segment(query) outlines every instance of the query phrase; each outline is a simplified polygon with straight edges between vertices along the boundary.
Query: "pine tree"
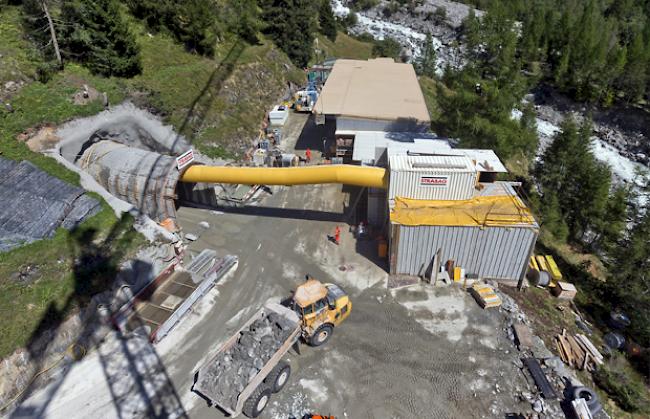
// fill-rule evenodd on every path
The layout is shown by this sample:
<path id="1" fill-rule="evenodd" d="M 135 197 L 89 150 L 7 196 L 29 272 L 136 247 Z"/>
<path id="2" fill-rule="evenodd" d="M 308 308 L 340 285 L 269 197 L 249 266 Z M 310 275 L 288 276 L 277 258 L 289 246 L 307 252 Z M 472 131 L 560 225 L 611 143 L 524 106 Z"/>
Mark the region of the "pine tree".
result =
<path id="1" fill-rule="evenodd" d="M 594 226 L 595 234 L 591 244 L 597 247 L 608 255 L 614 247 L 615 248 L 622 237 L 626 227 L 627 218 L 627 206 L 629 198 L 629 190 L 624 187 L 616 187 L 608 198 L 606 206 L 601 217 L 595 221 Z"/>
<path id="2" fill-rule="evenodd" d="M 549 192 L 544 195 L 541 207 L 542 213 L 542 224 L 548 231 L 552 233 L 555 238 L 563 242 L 568 238 L 569 230 L 561 210 L 557 194 L 553 192 Z"/>
<path id="3" fill-rule="evenodd" d="M 202 55 L 213 56 L 219 31 L 218 24 L 215 14 L 214 3 L 210 0 L 187 0 L 175 5 L 175 14 L 171 23 L 171 28 L 178 40 L 184 44 L 188 50 L 197 52 Z"/>
<path id="4" fill-rule="evenodd" d="M 627 51 L 627 59 L 624 67 L 618 80 L 618 86 L 624 93 L 628 101 L 633 102 L 639 100 L 645 91 L 645 87 L 648 81 L 648 77 L 647 68 L 650 63 L 650 58 L 647 53 L 642 33 L 635 33 Z"/>
<path id="5" fill-rule="evenodd" d="M 263 19 L 267 25 L 264 31 L 275 43 L 298 67 L 306 67 L 312 57 L 314 36 L 313 30 L 314 26 L 314 12 L 313 3 L 309 0 L 260 0 Z"/>
<path id="6" fill-rule="evenodd" d="M 478 45 L 480 41 L 479 37 L 480 33 L 480 21 L 476 16 L 473 8 L 470 8 L 469 13 L 462 22 L 461 31 L 464 37 L 466 45 L 470 50 L 474 49 Z"/>
<path id="7" fill-rule="evenodd" d="M 257 0 L 229 0 L 228 8 L 230 12 L 228 17 L 228 21 L 230 31 L 236 34 L 242 39 L 250 44 L 255 44 L 259 43 L 258 34 L 262 26 L 260 19 L 260 12 L 257 4 Z"/>
<path id="8" fill-rule="evenodd" d="M 57 33 L 47 0 L 25 0 L 23 3 L 23 20 L 26 31 L 35 42 L 42 48 L 43 54 L 46 58 L 50 58 L 51 54 L 55 58 L 59 69 L 63 67 L 62 59 L 59 46 Z"/>
<path id="9" fill-rule="evenodd" d="M 336 20 L 329 0 L 321 0 L 319 8 L 319 21 L 320 29 L 321 33 L 325 35 L 329 39 L 333 42 L 335 42 L 337 37 L 337 31 Z"/>
<path id="10" fill-rule="evenodd" d="M 579 129 L 572 118 L 567 118 L 562 125 L 562 130 L 555 137 L 552 144 L 545 151 L 541 164 L 538 168 L 538 178 L 541 184 L 544 197 L 549 193 L 556 194 L 564 219 L 569 228 L 571 239 L 582 240 L 590 229 L 598 224 L 605 214 L 608 202 L 608 195 L 611 182 L 611 173 L 605 165 L 597 161 L 590 150 L 590 144 L 592 132 L 591 120 L 586 119 Z"/>
<path id="11" fill-rule="evenodd" d="M 91 2 L 79 0 L 63 0 L 61 8 L 61 17 L 65 24 L 61 29 L 62 39 L 66 55 L 81 62 L 93 72 L 109 76 L 121 76 L 128 77 L 139 73 L 141 69 L 139 50 L 134 37 L 130 32 L 127 23 L 122 19 L 117 0 L 98 0 Z"/>
<path id="12" fill-rule="evenodd" d="M 650 345 L 650 239 L 650 209 L 646 204 L 646 208 L 640 208 L 634 215 L 633 225 L 623 243 L 612 252 L 614 258 L 610 271 L 614 274 L 608 281 L 612 295 L 610 297 L 620 308 L 626 311 L 632 320 L 629 332 L 633 335 L 635 340 L 642 345 L 646 346 Z"/>
<path id="13" fill-rule="evenodd" d="M 176 7 L 178 6 L 174 0 L 124 0 L 133 15 L 145 21 L 149 29 L 155 31 L 159 31 L 164 28 L 169 26 L 173 20 Z"/>
<path id="14" fill-rule="evenodd" d="M 433 45 L 433 40 L 431 34 L 427 33 L 426 37 L 421 47 L 421 52 L 419 57 L 415 61 L 414 66 L 417 73 L 424 76 L 432 78 L 436 77 L 436 53 L 435 49 Z"/>

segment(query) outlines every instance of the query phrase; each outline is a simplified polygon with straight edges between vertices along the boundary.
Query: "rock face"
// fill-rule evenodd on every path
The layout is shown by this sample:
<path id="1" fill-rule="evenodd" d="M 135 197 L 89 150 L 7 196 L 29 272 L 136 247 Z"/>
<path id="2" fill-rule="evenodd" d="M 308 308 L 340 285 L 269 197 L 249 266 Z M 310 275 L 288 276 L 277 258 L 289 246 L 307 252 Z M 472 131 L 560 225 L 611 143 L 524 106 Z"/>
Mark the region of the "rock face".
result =
<path id="1" fill-rule="evenodd" d="M 212 365 L 206 369 L 206 376 L 201 380 L 205 383 L 210 383 L 212 395 L 216 395 L 220 404 L 234 409 L 237 403 L 237 397 L 267 363 L 294 331 L 296 326 L 276 313 L 271 313 L 253 322 L 248 329 L 241 332 L 236 343 L 228 349 L 220 353 L 214 360 Z"/>

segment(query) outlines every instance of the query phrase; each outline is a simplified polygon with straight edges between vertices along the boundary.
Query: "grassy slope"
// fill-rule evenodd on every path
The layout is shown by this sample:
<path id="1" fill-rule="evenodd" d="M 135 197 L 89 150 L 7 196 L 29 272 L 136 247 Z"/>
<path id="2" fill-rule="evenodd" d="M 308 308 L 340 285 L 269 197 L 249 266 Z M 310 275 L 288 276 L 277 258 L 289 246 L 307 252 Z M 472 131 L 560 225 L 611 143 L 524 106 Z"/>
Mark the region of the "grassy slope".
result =
<path id="1" fill-rule="evenodd" d="M 318 47 L 323 51 L 316 57 L 313 58 L 316 60 L 321 60 L 333 57 L 338 58 L 359 59 L 364 60 L 370 58 L 372 55 L 372 44 L 354 39 L 342 32 L 339 32 L 335 42 L 330 41 L 329 39 L 322 35 L 318 35 Z"/>
<path id="2" fill-rule="evenodd" d="M 8 81 L 28 80 L 34 76 L 38 60 L 30 53 L 31 49 L 29 43 L 23 39 L 20 26 L 20 18 L 19 8 L 15 7 L 3 7 L 0 11 L 2 17 L 0 20 L 0 56 L 0 85 Z"/>

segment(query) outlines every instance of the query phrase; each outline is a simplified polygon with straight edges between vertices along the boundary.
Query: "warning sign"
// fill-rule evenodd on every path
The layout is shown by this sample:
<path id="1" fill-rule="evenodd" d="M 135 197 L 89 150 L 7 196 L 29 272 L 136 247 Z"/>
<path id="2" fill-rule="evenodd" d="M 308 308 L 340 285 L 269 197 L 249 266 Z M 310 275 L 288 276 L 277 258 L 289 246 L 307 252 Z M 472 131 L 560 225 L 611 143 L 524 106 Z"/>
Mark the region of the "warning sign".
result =
<path id="1" fill-rule="evenodd" d="M 194 158 L 193 149 L 191 149 L 176 158 L 178 170 L 182 170 L 182 169 L 190 164 L 194 161 Z"/>
<path id="2" fill-rule="evenodd" d="M 434 187 L 439 188 L 448 188 L 449 178 L 448 176 L 420 176 L 420 186 Z"/>

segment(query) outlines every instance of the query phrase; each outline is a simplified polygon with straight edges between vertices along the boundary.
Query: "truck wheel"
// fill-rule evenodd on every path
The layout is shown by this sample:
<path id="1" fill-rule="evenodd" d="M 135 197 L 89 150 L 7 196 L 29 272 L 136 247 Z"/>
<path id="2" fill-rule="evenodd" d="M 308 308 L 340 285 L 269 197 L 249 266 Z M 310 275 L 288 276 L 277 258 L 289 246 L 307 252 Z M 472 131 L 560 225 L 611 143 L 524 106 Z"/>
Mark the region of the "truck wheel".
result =
<path id="1" fill-rule="evenodd" d="M 281 361 L 272 371 L 266 378 L 265 381 L 268 385 L 273 393 L 277 393 L 281 391 L 288 381 L 291 373 L 291 369 L 289 364 L 287 362 Z"/>
<path id="2" fill-rule="evenodd" d="M 261 414 L 268 404 L 272 393 L 270 388 L 262 383 L 261 385 L 256 388 L 256 389 L 246 401 L 243 407 L 243 412 L 247 417 L 254 418 L 258 417 Z"/>
<path id="3" fill-rule="evenodd" d="M 310 339 L 309 344 L 314 347 L 320 346 L 328 341 L 333 331 L 333 327 L 328 324 L 324 324 L 319 327 Z"/>

